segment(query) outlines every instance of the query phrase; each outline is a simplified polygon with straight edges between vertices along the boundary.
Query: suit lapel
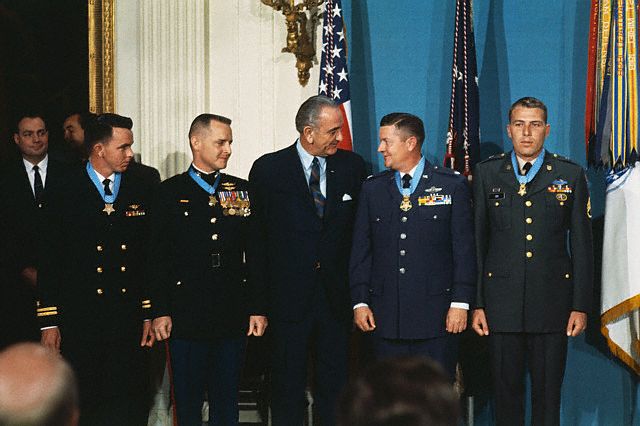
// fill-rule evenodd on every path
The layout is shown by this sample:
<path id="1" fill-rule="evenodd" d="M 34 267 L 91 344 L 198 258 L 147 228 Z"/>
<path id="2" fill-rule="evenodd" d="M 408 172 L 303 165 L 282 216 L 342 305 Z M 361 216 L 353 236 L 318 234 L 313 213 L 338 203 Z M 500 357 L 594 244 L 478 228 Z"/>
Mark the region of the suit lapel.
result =
<path id="1" fill-rule="evenodd" d="M 334 156 L 330 156 L 326 158 L 326 199 L 324 215 L 324 219 L 325 221 L 332 216 L 341 200 L 339 199 L 340 195 L 338 190 L 338 186 L 341 179 L 343 170 L 340 166 L 339 162 L 335 160 Z"/>
<path id="2" fill-rule="evenodd" d="M 283 167 L 287 168 L 286 169 L 285 177 L 286 181 L 281 183 L 282 184 L 290 187 L 294 193 L 298 194 L 304 202 L 305 207 L 317 217 L 313 198 L 309 190 L 301 160 L 297 152 L 296 144 L 294 143 L 287 151 L 287 157 Z"/>

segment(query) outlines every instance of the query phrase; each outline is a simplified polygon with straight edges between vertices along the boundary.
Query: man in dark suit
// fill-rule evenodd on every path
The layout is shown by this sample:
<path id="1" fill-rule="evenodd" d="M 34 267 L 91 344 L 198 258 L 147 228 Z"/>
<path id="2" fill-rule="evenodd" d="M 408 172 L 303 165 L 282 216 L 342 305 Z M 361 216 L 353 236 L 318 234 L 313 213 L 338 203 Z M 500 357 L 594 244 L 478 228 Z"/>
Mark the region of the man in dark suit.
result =
<path id="1" fill-rule="evenodd" d="M 357 212 L 350 266 L 351 294 L 356 325 L 364 332 L 371 332 L 375 355 L 379 358 L 403 355 L 425 355 L 440 363 L 453 379 L 457 357 L 458 338 L 454 335 L 466 329 L 467 313 L 475 294 L 475 250 L 473 232 L 471 193 L 463 176 L 449 169 L 431 165 L 421 154 L 424 137 L 424 125 L 418 117 L 405 113 L 392 113 L 382 118 L 380 125 L 380 142 L 378 150 L 384 157 L 385 166 L 391 169 L 370 177 L 364 184 Z"/>
<path id="2" fill-rule="evenodd" d="M 530 369 L 532 390 L 532 425 L 559 425 L 561 387 L 567 352 L 567 336 L 578 336 L 586 328 L 587 313 L 591 308 L 593 272 L 593 255 L 589 196 L 583 169 L 565 158 L 545 151 L 543 142 L 550 132 L 546 106 L 536 98 L 522 98 L 514 103 L 509 111 L 508 134 L 513 144 L 512 153 L 496 155 L 477 165 L 474 175 L 475 222 L 478 264 L 478 282 L 477 307 L 473 315 L 473 329 L 482 336 L 488 335 L 496 401 L 497 425 L 524 425 L 525 364 Z"/>
<path id="3" fill-rule="evenodd" d="M 245 180 L 222 173 L 231 154 L 232 135 L 231 120 L 220 115 L 200 114 L 193 122 L 189 131 L 190 146 L 193 154 L 193 163 L 187 172 L 171 178 L 162 183 L 153 226 L 153 328 L 157 340 L 170 339 L 171 361 L 178 423 L 185 426 L 202 425 L 201 409 L 204 393 L 208 390 L 212 425 L 230 425 L 238 423 L 238 386 L 242 355 L 247 335 L 261 336 L 267 326 L 265 293 L 247 281 L 245 254 L 250 240 L 249 229 L 252 195 Z"/>
<path id="4" fill-rule="evenodd" d="M 39 276 L 40 303 L 37 312 L 42 328 L 42 343 L 53 350 L 60 350 L 74 368 L 79 380 L 81 404 L 81 423 L 88 425 L 146 425 L 149 405 L 146 396 L 145 347 L 153 343 L 148 314 L 151 304 L 143 285 L 148 279 L 146 264 L 148 243 L 150 204 L 157 185 L 128 168 L 133 155 L 131 148 L 133 140 L 131 119 L 114 114 L 102 114 L 85 129 L 86 144 L 90 153 L 87 163 L 69 177 L 64 196 L 55 205 L 48 219 L 50 226 L 45 235 L 47 249 Z"/>
<path id="5" fill-rule="evenodd" d="M 5 199 L 1 207 L 5 221 L 1 225 L 4 229 L 4 238 L 12 241 L 12 263 L 7 265 L 9 276 L 2 289 L 0 315 L 6 318 L 0 334 L 0 346 L 23 340 L 39 340 L 39 331 L 34 313 L 35 305 L 35 291 L 40 255 L 40 242 L 45 212 L 63 189 L 65 168 L 63 164 L 48 154 L 48 131 L 43 116 L 37 113 L 26 113 L 18 118 L 13 137 L 20 154 L 19 159 L 3 170 L 0 179 L 0 191 Z"/>
<path id="6" fill-rule="evenodd" d="M 347 377 L 347 344 L 352 315 L 348 291 L 348 259 L 355 208 L 365 170 L 363 159 L 356 154 L 338 149 L 343 121 L 340 110 L 333 101 L 323 96 L 313 96 L 301 105 L 295 120 L 299 138 L 292 146 L 263 156 L 253 164 L 249 178 L 253 192 L 252 210 L 256 226 L 248 258 L 253 280 L 264 280 L 269 290 L 269 311 L 271 336 L 273 340 L 272 367 L 272 416 L 274 425 L 302 425 L 305 405 L 304 393 L 307 376 L 308 351 L 312 346 L 315 363 L 315 383 L 314 404 L 322 425 L 335 424 L 335 401 Z"/>

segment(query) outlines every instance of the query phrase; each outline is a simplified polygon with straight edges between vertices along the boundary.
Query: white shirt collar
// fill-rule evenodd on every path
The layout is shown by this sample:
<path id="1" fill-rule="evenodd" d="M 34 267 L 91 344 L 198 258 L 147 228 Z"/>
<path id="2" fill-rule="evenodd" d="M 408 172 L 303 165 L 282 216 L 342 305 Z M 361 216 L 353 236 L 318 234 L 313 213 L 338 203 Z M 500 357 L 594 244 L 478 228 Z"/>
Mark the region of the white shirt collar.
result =
<path id="1" fill-rule="evenodd" d="M 36 164 L 41 172 L 42 173 L 46 173 L 48 164 L 48 154 L 46 154 L 44 158 L 40 162 Z M 23 162 L 27 171 L 28 172 L 32 172 L 34 165 L 23 157 Z"/>
<path id="2" fill-rule="evenodd" d="M 101 183 L 102 181 L 103 183 L 106 178 L 110 179 L 110 183 L 113 183 L 115 179 L 115 173 L 112 173 L 110 176 L 106 177 L 102 176 L 98 171 L 94 169 L 95 174 L 97 175 Z"/>
<path id="3" fill-rule="evenodd" d="M 531 163 L 533 165 L 534 163 L 537 159 L 540 154 L 534 158 L 530 160 L 525 160 L 521 158 L 516 154 L 516 158 L 518 163 L 519 170 L 522 171 L 524 166 L 527 162 Z"/>
<path id="4" fill-rule="evenodd" d="M 215 170 L 210 172 L 206 172 L 200 169 L 192 163 L 192 166 L 196 171 L 205 175 L 214 174 L 219 172 L 219 170 L 217 171 Z"/>
<path id="5" fill-rule="evenodd" d="M 311 168 L 314 156 L 307 152 L 303 147 L 299 139 L 297 139 L 296 146 L 297 152 L 305 170 L 309 170 Z M 320 167 L 322 169 L 324 169 L 326 162 L 326 157 L 315 156 L 315 158 L 318 158 Z"/>
<path id="6" fill-rule="evenodd" d="M 420 162 L 419 160 L 414 167 L 407 173 L 400 172 L 400 178 L 403 178 L 405 174 L 409 174 L 412 178 L 412 180 L 414 176 L 417 168 Z M 421 158 L 422 160 L 422 157 Z"/>

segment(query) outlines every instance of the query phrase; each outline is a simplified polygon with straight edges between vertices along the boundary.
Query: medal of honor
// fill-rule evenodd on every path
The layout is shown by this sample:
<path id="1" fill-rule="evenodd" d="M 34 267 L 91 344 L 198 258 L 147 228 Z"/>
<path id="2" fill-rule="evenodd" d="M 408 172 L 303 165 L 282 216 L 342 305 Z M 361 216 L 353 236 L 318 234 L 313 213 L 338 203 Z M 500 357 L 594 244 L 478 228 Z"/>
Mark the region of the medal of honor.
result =
<path id="1" fill-rule="evenodd" d="M 105 189 L 90 161 L 87 161 L 85 168 L 88 176 L 96 188 L 100 196 L 104 202 L 104 207 L 101 211 L 105 213 L 109 216 L 116 211 L 114 205 L 118 195 L 122 177 L 121 173 L 114 173 L 112 193 L 108 195 L 105 193 Z"/>
<path id="2" fill-rule="evenodd" d="M 546 150 L 542 149 L 538 156 L 533 163 L 531 167 L 525 175 L 520 175 L 518 165 L 518 161 L 515 154 L 515 150 L 511 152 L 511 165 L 507 165 L 506 168 L 508 170 L 513 169 L 514 174 L 516 179 L 519 184 L 519 188 L 517 192 L 522 198 L 527 194 L 526 185 L 533 180 L 536 175 L 541 168 L 543 164 Z"/>
<path id="3" fill-rule="evenodd" d="M 526 183 L 520 183 L 519 189 L 518 192 L 519 195 L 522 196 L 526 195 Z"/>
<path id="4" fill-rule="evenodd" d="M 212 207 L 216 206 L 219 203 L 215 196 L 216 190 L 221 179 L 221 173 L 217 172 L 217 176 L 212 186 L 206 182 L 194 168 L 193 165 L 190 168 L 188 173 L 195 183 L 203 189 L 208 195 L 208 205 Z"/>
<path id="5" fill-rule="evenodd" d="M 394 177 L 397 189 L 402 197 L 402 200 L 399 206 L 401 211 L 408 212 L 413 206 L 410 199 L 411 195 L 415 192 L 421 179 L 427 179 L 427 175 L 423 175 L 425 168 L 425 158 L 422 157 L 414 169 L 412 174 L 414 177 L 411 181 L 409 187 L 405 187 L 401 181 L 400 172 L 396 170 L 394 173 Z M 441 189 L 434 186 L 424 191 L 428 192 L 432 190 L 436 191 Z M 419 204 L 420 200 L 418 200 Z"/>
<path id="6" fill-rule="evenodd" d="M 403 196 L 403 199 L 400 205 L 400 209 L 405 212 L 411 209 L 412 207 L 412 205 L 409 196 Z"/>
<path id="7" fill-rule="evenodd" d="M 102 211 L 106 213 L 108 214 L 106 215 L 110 215 L 115 212 L 115 210 L 113 206 L 113 203 L 105 203 L 104 208 Z"/>

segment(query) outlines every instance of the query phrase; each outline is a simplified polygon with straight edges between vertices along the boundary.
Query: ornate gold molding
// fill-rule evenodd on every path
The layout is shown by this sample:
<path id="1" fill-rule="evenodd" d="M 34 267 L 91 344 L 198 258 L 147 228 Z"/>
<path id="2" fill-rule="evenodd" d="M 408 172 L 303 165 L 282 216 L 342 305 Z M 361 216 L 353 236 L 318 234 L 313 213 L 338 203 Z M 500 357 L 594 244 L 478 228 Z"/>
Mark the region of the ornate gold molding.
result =
<path id="1" fill-rule="evenodd" d="M 89 67 L 89 110 L 94 113 L 113 112 L 115 108 L 114 83 L 114 0 L 88 0 L 88 31 Z"/>

